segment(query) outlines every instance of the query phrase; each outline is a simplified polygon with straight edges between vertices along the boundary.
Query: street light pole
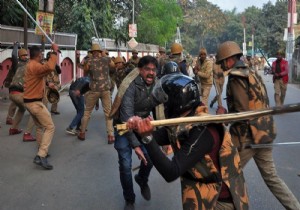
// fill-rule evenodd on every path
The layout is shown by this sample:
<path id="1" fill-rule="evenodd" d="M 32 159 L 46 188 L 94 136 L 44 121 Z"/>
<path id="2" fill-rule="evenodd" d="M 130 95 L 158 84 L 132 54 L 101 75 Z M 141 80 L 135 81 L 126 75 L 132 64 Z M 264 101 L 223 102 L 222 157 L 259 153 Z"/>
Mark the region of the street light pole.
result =
<path id="1" fill-rule="evenodd" d="M 134 24 L 134 9 L 135 11 L 134 4 L 134 0 L 131 2 L 133 2 L 133 6 L 132 19 L 132 24 Z"/>

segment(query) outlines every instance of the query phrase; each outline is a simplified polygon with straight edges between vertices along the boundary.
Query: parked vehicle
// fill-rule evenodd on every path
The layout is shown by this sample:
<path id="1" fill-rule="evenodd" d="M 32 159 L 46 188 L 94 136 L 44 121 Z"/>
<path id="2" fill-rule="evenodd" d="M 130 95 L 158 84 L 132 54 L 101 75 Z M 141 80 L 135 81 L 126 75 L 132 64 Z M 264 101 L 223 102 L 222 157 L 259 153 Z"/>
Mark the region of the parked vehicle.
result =
<path id="1" fill-rule="evenodd" d="M 270 74 L 272 74 L 272 63 L 278 58 L 272 57 L 271 57 L 267 59 L 267 61 L 264 66 L 264 73 L 265 75 Z"/>

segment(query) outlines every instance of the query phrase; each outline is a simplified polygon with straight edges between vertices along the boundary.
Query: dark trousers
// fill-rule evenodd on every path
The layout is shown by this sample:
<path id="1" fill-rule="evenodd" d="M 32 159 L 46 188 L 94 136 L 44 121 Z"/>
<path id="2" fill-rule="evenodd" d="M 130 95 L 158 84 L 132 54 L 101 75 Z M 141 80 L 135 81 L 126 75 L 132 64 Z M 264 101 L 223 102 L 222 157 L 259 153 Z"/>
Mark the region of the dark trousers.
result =
<path id="1" fill-rule="evenodd" d="M 71 89 L 69 92 L 69 95 L 76 110 L 76 115 L 73 119 L 70 125 L 69 124 L 69 128 L 74 129 L 76 127 L 77 131 L 78 130 L 80 129 L 81 121 L 82 118 L 84 113 L 84 96 L 82 95 L 78 96 L 77 97 Z"/>

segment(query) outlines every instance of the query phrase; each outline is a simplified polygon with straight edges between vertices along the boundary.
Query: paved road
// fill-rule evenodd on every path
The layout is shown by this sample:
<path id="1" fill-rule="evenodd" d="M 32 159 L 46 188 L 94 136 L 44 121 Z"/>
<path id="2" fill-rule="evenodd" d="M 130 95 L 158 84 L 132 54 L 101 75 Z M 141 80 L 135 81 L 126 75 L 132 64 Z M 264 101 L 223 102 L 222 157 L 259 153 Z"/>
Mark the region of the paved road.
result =
<path id="1" fill-rule="evenodd" d="M 0 210 L 7 210 L 108 210 L 122 210 L 124 205 L 118 171 L 117 154 L 113 146 L 106 143 L 106 136 L 103 111 L 94 111 L 90 121 L 85 141 L 80 141 L 75 137 L 65 134 L 65 129 L 73 116 L 75 111 L 69 97 L 64 93 L 59 104 L 59 111 L 63 114 L 52 116 L 56 126 L 55 135 L 50 150 L 51 156 L 49 160 L 54 167 L 53 171 L 44 171 L 31 162 L 37 151 L 36 142 L 22 143 L 22 135 L 8 136 L 9 126 L 2 123 L 0 131 Z M 152 192 L 152 199 L 149 203 L 141 197 L 138 187 L 135 183 L 136 201 L 136 209 L 153 210 L 170 210 L 181 209 L 180 185 L 178 180 L 172 183 L 166 183 L 154 168 L 150 177 L 150 185 Z M 297 175 L 300 171 L 300 166 L 298 162 L 300 158 L 300 147 L 276 147 L 274 151 L 274 157 L 278 173 L 290 188 L 298 199 L 300 199 L 300 179 Z M 244 170 L 249 189 L 251 209 L 276 210 L 283 209 L 279 202 L 275 199 L 263 182 L 253 161 L 250 161 Z M 300 141 L 299 137 L 300 133 L 299 128 L 300 113 L 275 116 L 278 129 L 278 135 L 277 142 Z M 300 102 L 300 89 L 289 85 L 286 99 L 286 103 Z M 4 123 L 9 102 L 0 100 L 0 119 Z M 271 105 L 274 105 L 273 94 L 274 94 L 270 76 L 264 76 L 269 93 Z M 134 167 L 139 163 L 134 154 Z M 21 127 L 25 127 L 26 120 L 22 120 Z M 211 99 L 215 91 L 212 88 Z M 28 119 L 28 113 L 25 118 Z M 215 111 L 214 107 L 211 112 Z"/>

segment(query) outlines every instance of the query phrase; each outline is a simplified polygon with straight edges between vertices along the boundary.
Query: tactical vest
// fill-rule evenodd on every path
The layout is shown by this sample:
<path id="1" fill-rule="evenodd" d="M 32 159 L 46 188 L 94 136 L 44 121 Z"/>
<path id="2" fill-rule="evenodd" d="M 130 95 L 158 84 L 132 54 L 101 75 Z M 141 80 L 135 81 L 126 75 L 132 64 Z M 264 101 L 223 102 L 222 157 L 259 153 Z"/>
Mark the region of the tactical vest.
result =
<path id="1" fill-rule="evenodd" d="M 219 152 L 219 162 L 221 171 L 219 171 L 214 164 L 212 158 L 207 154 L 193 167 L 187 172 L 191 178 L 184 176 L 181 177 L 182 196 L 183 209 L 192 209 L 196 210 L 201 209 L 214 209 L 216 205 L 219 195 L 221 189 L 222 181 L 226 184 L 230 191 L 234 203 L 235 209 L 240 210 L 248 209 L 248 199 L 244 177 L 240 164 L 240 159 L 236 147 L 232 144 L 230 135 L 223 126 L 219 125 L 218 131 L 223 140 Z M 173 126 L 168 128 L 168 134 L 174 153 L 176 153 L 180 148 L 180 142 L 185 140 L 182 137 L 188 138 L 188 133 L 196 124 L 185 125 Z M 222 180 L 215 182 L 209 181 L 217 175 L 222 176 Z M 201 107 L 198 107 L 195 116 L 201 116 Z M 198 182 L 194 180 L 200 180 Z M 188 204 L 192 202 L 192 205 Z"/>
<path id="2" fill-rule="evenodd" d="M 90 87 L 91 91 L 98 91 L 96 92 L 102 91 L 106 91 L 110 90 L 111 86 L 111 82 L 109 74 L 110 69 L 109 71 L 110 58 L 108 57 L 99 57 L 101 58 L 96 57 L 98 58 L 93 58 L 89 59 L 88 63 L 89 67 L 90 83 Z"/>
<path id="3" fill-rule="evenodd" d="M 16 72 L 12 79 L 12 81 L 9 88 L 10 91 L 14 91 L 13 90 L 22 92 L 24 91 L 23 87 L 24 83 L 24 77 L 26 68 L 27 60 L 26 62 L 22 61 L 19 61 L 18 63 Z"/>
<path id="4" fill-rule="evenodd" d="M 231 125 L 230 132 L 233 138 L 238 138 L 237 143 L 238 144 L 242 142 L 247 142 L 248 139 L 251 139 L 253 144 L 268 143 L 273 142 L 276 137 L 276 127 L 272 116 L 270 115 L 249 120 L 246 124 L 237 122 Z M 232 80 L 237 80 L 246 91 L 248 93 L 249 101 L 249 110 L 255 110 L 267 108 L 269 107 L 269 100 L 266 88 L 262 78 L 257 72 L 250 69 L 240 68 L 233 68 L 229 73 L 228 83 Z M 227 102 L 228 110 L 234 110 L 232 98 L 232 92 L 227 87 Z"/>

